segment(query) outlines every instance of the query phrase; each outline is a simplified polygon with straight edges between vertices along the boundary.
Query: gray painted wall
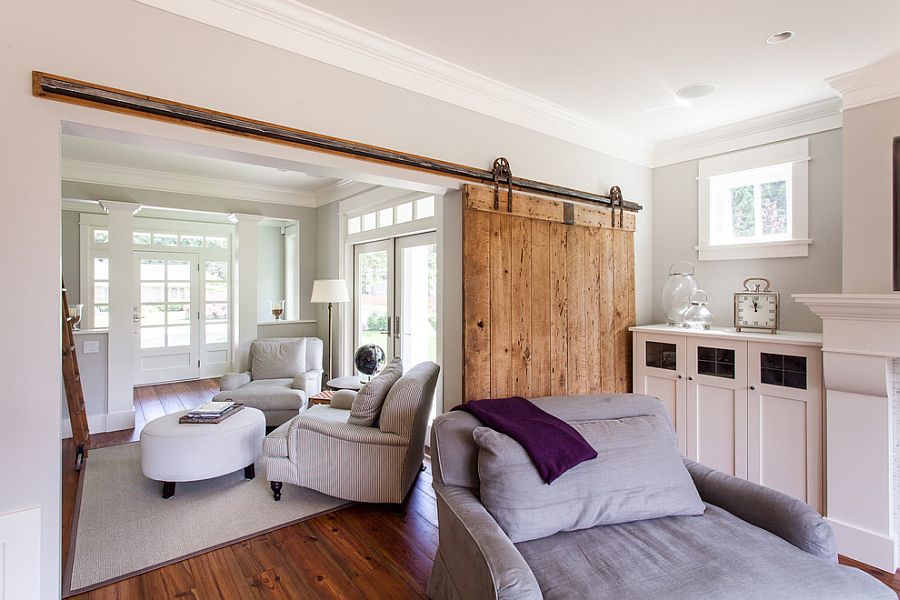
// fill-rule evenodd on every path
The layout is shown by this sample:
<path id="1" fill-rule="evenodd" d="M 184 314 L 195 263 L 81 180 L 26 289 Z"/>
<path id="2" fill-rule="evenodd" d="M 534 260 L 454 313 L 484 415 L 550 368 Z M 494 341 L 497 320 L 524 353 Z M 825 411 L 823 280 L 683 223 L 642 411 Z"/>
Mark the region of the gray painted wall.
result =
<path id="1" fill-rule="evenodd" d="M 80 257 L 79 253 L 80 237 L 79 213 L 72 211 L 62 211 L 61 220 L 61 229 L 62 251 L 61 262 L 62 272 L 67 288 L 67 297 L 70 304 L 80 304 Z"/>
<path id="2" fill-rule="evenodd" d="M 332 279 L 340 277 L 340 264 L 342 252 L 341 243 L 339 210 L 339 202 L 332 202 L 316 209 L 317 236 L 316 255 L 316 279 Z M 333 349 L 328 347 L 328 316 L 327 305 L 323 304 L 311 305 L 317 322 L 317 334 L 325 343 L 325 355 L 324 364 L 327 372 L 328 366 L 328 352 L 332 353 L 335 373 L 340 375 L 340 357 L 337 351 L 342 330 L 343 309 L 340 305 L 335 308 L 333 320 L 333 335 L 335 342 Z M 348 293 L 352 294 L 352 282 L 348 281 Z"/>
<path id="3" fill-rule="evenodd" d="M 893 182 L 892 147 L 894 137 L 900 136 L 900 97 L 850 109 L 843 111 L 844 131 L 843 156 L 843 194 L 847 200 L 843 209 L 843 293 L 887 293 L 893 291 L 893 212 L 892 189 Z"/>
<path id="4" fill-rule="evenodd" d="M 697 266 L 696 276 L 699 286 L 710 293 L 710 307 L 717 325 L 728 326 L 732 324 L 732 292 L 740 290 L 743 279 L 750 276 L 763 276 L 770 279 L 774 290 L 781 293 L 781 328 L 785 330 L 806 331 L 821 331 L 821 320 L 804 306 L 793 301 L 791 293 L 841 292 L 841 172 L 842 130 L 834 130 L 809 136 L 810 163 L 809 168 L 809 230 L 812 241 L 808 257 L 709 261 L 700 262 L 695 247 L 698 242 L 698 161 L 694 160 L 653 169 L 654 210 L 653 221 L 653 322 L 664 322 L 660 298 L 669 265 L 676 260 L 689 260 Z"/>
<path id="5" fill-rule="evenodd" d="M 258 316 L 258 322 L 274 321 L 271 311 L 270 300 L 285 300 L 284 269 L 284 238 L 279 227 L 267 226 L 259 226 L 257 238 Z"/>

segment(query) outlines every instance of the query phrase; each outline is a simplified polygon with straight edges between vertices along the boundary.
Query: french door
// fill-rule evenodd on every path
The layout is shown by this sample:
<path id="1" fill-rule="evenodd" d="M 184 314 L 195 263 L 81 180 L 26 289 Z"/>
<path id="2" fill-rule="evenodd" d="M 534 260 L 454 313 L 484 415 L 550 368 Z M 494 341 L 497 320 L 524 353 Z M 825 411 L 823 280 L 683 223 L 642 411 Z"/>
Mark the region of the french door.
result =
<path id="1" fill-rule="evenodd" d="M 362 244 L 354 245 L 354 265 L 355 347 L 371 343 L 382 347 L 388 357 L 400 356 L 406 369 L 424 361 L 436 359 L 437 343 L 437 270 L 435 233 L 431 232 Z"/>
<path id="2" fill-rule="evenodd" d="M 185 253 L 134 252 L 137 289 L 133 317 L 136 346 L 135 384 L 143 384 L 197 378 L 199 374 L 200 308 L 198 285 L 198 254 Z"/>

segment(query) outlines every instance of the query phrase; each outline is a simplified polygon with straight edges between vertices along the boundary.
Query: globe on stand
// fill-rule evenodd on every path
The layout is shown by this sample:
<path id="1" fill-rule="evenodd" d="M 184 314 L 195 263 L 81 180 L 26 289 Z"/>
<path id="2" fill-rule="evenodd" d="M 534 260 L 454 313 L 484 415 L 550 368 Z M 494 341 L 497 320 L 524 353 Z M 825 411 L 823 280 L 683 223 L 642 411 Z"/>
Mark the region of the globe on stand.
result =
<path id="1" fill-rule="evenodd" d="M 386 359 L 386 355 L 383 349 L 379 346 L 375 344 L 365 344 L 357 349 L 354 356 L 354 363 L 359 372 L 364 374 L 369 377 L 375 374 L 384 366 Z"/>

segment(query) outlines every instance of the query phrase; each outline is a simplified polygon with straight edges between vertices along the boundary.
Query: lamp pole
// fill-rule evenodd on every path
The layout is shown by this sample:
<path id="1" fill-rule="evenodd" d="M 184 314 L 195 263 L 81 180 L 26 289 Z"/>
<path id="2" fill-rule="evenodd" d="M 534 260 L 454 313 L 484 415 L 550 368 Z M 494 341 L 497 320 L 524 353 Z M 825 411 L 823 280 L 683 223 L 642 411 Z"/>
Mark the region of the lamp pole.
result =
<path id="1" fill-rule="evenodd" d="M 332 344 L 333 340 L 333 333 L 332 335 L 333 327 L 333 302 L 328 302 L 328 337 L 329 365 L 328 375 L 327 379 L 334 379 L 332 368 L 333 366 L 333 348 Z"/>

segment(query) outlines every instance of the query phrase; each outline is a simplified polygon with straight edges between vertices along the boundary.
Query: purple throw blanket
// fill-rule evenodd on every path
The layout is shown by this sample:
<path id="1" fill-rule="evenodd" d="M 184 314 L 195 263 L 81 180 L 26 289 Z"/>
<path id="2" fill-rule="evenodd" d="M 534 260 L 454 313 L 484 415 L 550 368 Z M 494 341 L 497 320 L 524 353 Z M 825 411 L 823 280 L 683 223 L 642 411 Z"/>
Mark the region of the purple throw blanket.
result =
<path id="1" fill-rule="evenodd" d="M 527 399 L 520 397 L 490 399 L 473 401 L 457 406 L 452 410 L 461 410 L 472 414 L 486 426 L 512 438 L 522 446 L 530 457 L 542 480 L 549 484 L 573 467 L 583 462 L 597 457 L 597 452 L 571 425 L 541 409 Z"/>

